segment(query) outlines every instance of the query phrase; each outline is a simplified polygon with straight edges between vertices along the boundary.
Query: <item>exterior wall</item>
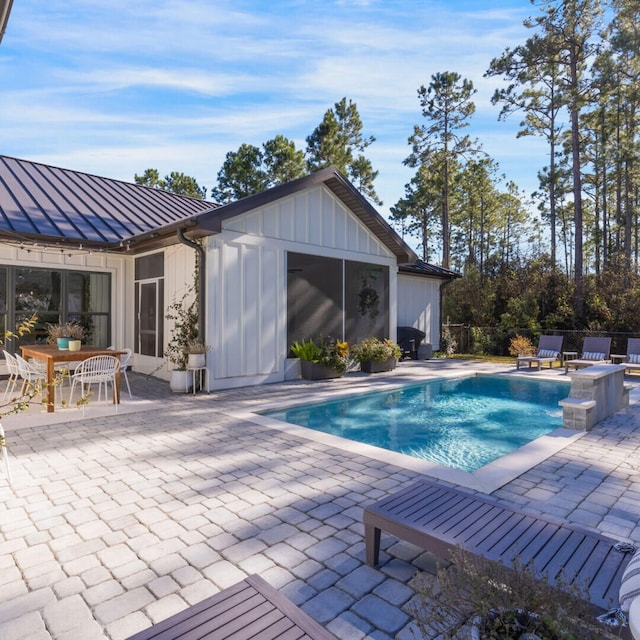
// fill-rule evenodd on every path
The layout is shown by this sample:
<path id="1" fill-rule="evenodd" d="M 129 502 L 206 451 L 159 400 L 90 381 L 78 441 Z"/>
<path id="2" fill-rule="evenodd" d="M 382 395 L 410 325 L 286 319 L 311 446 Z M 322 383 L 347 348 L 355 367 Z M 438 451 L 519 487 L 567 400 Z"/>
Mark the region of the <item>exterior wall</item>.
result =
<path id="1" fill-rule="evenodd" d="M 320 186 L 281 200 L 224 222 L 222 233 L 209 239 L 207 254 L 207 340 L 214 346 L 210 363 L 212 388 L 223 388 L 283 380 L 286 355 L 286 297 L 287 293 L 286 252 L 291 251 L 382 264 L 390 267 L 391 335 L 395 334 L 397 267 L 395 257 L 328 189 Z"/>
<path id="2" fill-rule="evenodd" d="M 398 274 L 398 306 L 397 325 L 414 327 L 426 333 L 425 342 L 431 343 L 434 350 L 439 350 L 440 346 L 440 290 L 443 280 L 403 274 Z"/>
<path id="3" fill-rule="evenodd" d="M 164 248 L 164 249 L 136 255 L 135 258 L 160 252 L 164 253 L 164 310 L 175 301 L 180 299 L 194 285 L 196 256 L 194 249 L 180 243 Z M 146 373 L 151 373 L 155 376 L 167 380 L 169 379 L 171 365 L 164 359 L 143 356 L 134 353 L 133 360 L 133 366 L 134 370 Z M 127 294 L 131 311 L 127 328 L 127 342 L 124 346 L 134 347 L 135 339 L 134 333 L 135 329 L 134 318 L 136 313 L 134 284 L 135 280 L 135 262 L 133 258 L 128 266 L 129 270 L 127 280 L 129 284 Z M 166 347 L 171 336 L 172 322 L 164 318 L 164 347 Z"/>
<path id="4" fill-rule="evenodd" d="M 132 279 L 128 279 L 126 269 L 127 257 L 99 252 L 90 253 L 86 252 L 69 255 L 56 249 L 20 248 L 18 246 L 0 243 L 0 264 L 24 267 L 62 269 L 69 270 L 107 272 L 111 274 L 111 338 L 114 345 L 120 346 L 125 344 L 128 338 L 127 331 L 132 312 L 131 307 L 127 302 L 126 292 Z"/>

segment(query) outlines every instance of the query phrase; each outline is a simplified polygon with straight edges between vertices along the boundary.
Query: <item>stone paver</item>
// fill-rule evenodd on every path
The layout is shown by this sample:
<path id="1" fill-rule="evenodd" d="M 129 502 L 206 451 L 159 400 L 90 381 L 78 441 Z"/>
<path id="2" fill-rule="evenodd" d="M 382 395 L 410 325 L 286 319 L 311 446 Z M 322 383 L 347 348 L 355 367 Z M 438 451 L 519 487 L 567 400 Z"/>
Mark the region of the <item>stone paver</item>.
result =
<path id="1" fill-rule="evenodd" d="M 132 373 L 129 378 L 135 395 L 156 401 L 139 411 L 91 417 L 91 403 L 81 418 L 30 426 L 4 419 L 14 478 L 12 488 L 0 474 L 0 639 L 8 640 L 120 640 L 256 572 L 342 640 L 408 640 L 415 626 L 408 611 L 414 593 L 410 583 L 418 571 L 433 571 L 437 559 L 410 544 L 382 535 L 382 565 L 373 570 L 364 563 L 362 509 L 366 504 L 391 493 L 416 477 L 413 471 L 243 421 L 236 411 L 290 400 L 294 395 L 345 390 L 365 383 L 362 377 L 310 384 L 294 382 L 188 396 L 169 394 L 167 383 Z M 493 495 L 535 512 L 545 512 L 622 539 L 640 542 L 640 455 L 640 404 L 636 403 L 596 427 L 593 431 L 495 491 Z M 397 371 L 407 381 L 413 376 L 438 375 L 445 366 L 405 362 Z M 366 379 L 367 389 L 384 383 L 384 377 Z"/>

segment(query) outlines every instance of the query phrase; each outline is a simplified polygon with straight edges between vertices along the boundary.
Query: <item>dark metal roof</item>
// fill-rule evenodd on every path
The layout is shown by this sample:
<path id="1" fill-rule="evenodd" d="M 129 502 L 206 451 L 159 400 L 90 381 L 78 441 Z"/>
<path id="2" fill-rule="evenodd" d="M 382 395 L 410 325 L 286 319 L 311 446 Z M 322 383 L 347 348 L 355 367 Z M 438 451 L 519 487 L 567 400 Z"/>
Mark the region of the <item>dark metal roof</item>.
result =
<path id="1" fill-rule="evenodd" d="M 461 277 L 461 275 L 448 269 L 427 263 L 421 260 L 417 260 L 415 263 L 402 265 L 399 268 L 399 272 L 408 274 L 429 277 L 434 277 L 448 279 L 453 279 Z"/>
<path id="2" fill-rule="evenodd" d="M 109 248 L 167 230 L 178 224 L 183 226 L 198 214 L 216 207 L 213 203 L 152 188 L 4 156 L 0 156 L 0 236 L 12 240 L 37 240 L 82 243 Z"/>
<path id="3" fill-rule="evenodd" d="M 418 259 L 414 252 L 375 209 L 336 167 L 329 167 L 292 181 L 224 206 L 198 217 L 199 227 L 215 232 L 221 232 L 223 221 L 310 187 L 323 184 L 333 192 L 377 237 L 396 257 L 398 264 L 413 262 Z"/>
<path id="4" fill-rule="evenodd" d="M 0 0 L 0 42 L 1 42 L 6 30 L 6 28 L 11 10 L 13 0 Z"/>

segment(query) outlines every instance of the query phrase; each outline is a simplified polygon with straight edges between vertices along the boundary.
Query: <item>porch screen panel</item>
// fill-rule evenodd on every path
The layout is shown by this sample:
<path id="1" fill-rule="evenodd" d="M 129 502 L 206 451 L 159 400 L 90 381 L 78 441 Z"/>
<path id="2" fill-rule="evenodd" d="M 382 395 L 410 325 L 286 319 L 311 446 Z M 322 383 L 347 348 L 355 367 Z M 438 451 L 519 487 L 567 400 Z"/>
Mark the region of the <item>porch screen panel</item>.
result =
<path id="1" fill-rule="evenodd" d="M 389 268 L 386 266 L 353 261 L 345 261 L 345 338 L 349 344 L 354 344 L 368 337 L 389 338 Z"/>
<path id="2" fill-rule="evenodd" d="M 343 260 L 296 253 L 287 253 L 287 337 L 289 346 L 296 340 L 337 338 L 342 339 L 343 327 L 342 299 L 343 295 Z"/>

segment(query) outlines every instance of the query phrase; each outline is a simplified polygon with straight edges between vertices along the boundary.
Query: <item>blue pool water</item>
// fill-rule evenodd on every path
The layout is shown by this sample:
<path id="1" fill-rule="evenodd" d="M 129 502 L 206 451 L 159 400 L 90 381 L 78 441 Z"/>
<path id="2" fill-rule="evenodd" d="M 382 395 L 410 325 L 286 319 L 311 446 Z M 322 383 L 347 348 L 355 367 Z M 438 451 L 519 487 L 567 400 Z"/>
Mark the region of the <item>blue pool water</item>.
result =
<path id="1" fill-rule="evenodd" d="M 562 426 L 562 412 L 557 403 L 568 396 L 569 384 L 517 378 L 478 376 L 460 379 L 435 380 L 393 391 L 369 393 L 361 396 L 267 412 L 263 415 L 283 421 L 466 471 L 473 471 Z"/>

